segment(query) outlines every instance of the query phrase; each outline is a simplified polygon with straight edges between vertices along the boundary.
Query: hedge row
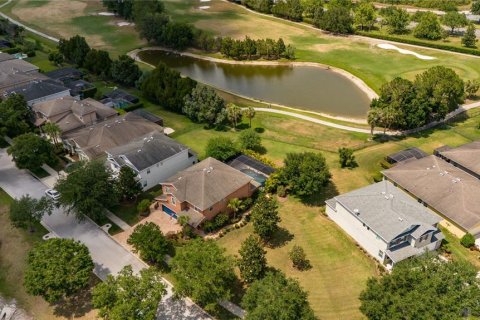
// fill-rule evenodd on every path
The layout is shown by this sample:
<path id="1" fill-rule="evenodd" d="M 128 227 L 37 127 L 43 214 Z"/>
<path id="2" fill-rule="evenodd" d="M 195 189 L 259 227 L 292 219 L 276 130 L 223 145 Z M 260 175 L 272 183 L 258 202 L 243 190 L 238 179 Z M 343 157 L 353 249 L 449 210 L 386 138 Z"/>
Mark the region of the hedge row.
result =
<path id="1" fill-rule="evenodd" d="M 424 42 L 420 40 L 407 39 L 394 36 L 388 35 L 375 34 L 363 31 L 356 31 L 356 34 L 359 35 L 378 39 L 397 42 L 403 43 L 425 47 L 429 47 L 431 48 L 438 49 L 471 55 L 480 56 L 480 50 L 474 49 L 472 48 L 456 47 L 444 44 L 438 44 L 434 43 Z"/>

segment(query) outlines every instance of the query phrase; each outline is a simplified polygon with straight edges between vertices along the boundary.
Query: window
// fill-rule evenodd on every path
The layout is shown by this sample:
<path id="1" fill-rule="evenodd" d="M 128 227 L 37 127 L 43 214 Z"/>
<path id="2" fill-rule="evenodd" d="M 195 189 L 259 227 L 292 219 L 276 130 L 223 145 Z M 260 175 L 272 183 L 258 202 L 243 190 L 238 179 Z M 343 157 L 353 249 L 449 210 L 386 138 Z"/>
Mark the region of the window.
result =
<path id="1" fill-rule="evenodd" d="M 213 211 L 213 207 L 210 207 L 209 210 L 212 211 Z"/>
<path id="2" fill-rule="evenodd" d="M 380 256 L 382 259 L 384 254 L 382 250 L 379 250 L 378 254 L 379 258 Z"/>
<path id="3" fill-rule="evenodd" d="M 172 196 L 171 201 L 173 205 L 176 205 L 176 200 L 174 196 Z"/>
<path id="4" fill-rule="evenodd" d="M 151 173 L 150 172 L 150 169 L 147 169 L 147 174 Z"/>
<path id="5" fill-rule="evenodd" d="M 148 186 L 147 185 L 147 181 L 144 181 L 143 186 L 144 187 Z"/>
<path id="6" fill-rule="evenodd" d="M 170 193 L 170 188 L 169 187 L 165 187 L 165 193 Z"/>

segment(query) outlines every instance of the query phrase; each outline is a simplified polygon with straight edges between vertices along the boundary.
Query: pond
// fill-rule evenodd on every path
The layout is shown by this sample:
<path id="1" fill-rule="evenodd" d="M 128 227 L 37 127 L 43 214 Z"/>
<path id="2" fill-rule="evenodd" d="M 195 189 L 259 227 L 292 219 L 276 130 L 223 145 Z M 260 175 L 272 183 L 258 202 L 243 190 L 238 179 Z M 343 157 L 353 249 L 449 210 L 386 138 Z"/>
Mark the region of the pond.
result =
<path id="1" fill-rule="evenodd" d="M 330 70 L 312 66 L 288 66 L 284 65 L 276 66 L 240 65 L 212 62 L 187 56 L 183 56 L 159 50 L 146 50 L 139 53 L 140 58 L 144 61 L 154 65 L 162 62 L 174 69 L 178 70 L 181 74 L 203 83 L 234 94 L 259 100 L 269 103 L 277 104 L 337 116 L 355 118 L 364 118 L 369 108 L 370 100 L 366 94 L 354 83 L 344 76 Z"/>

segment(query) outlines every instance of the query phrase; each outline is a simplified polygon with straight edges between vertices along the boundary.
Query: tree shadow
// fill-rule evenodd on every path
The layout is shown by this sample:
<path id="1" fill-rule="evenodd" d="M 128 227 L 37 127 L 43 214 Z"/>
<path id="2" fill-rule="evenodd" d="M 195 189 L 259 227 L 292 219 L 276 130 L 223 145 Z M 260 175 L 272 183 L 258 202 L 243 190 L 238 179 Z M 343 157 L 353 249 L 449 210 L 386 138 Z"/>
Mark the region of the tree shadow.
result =
<path id="1" fill-rule="evenodd" d="M 265 131 L 265 129 L 261 127 L 258 127 L 254 128 L 255 132 L 260 133 L 264 133 Z"/>
<path id="2" fill-rule="evenodd" d="M 272 238 L 268 241 L 267 246 L 273 249 L 276 248 L 282 247 L 285 245 L 294 238 L 294 235 L 292 234 L 286 229 L 282 227 L 279 227 L 277 231 L 273 234 Z"/>
<path id="3" fill-rule="evenodd" d="M 237 125 L 236 129 L 239 130 L 243 130 L 248 129 L 250 128 L 248 123 L 241 123 Z"/>
<path id="4" fill-rule="evenodd" d="M 324 205 L 326 200 L 330 199 L 338 195 L 339 194 L 338 190 L 336 186 L 333 182 L 329 182 L 321 191 L 313 195 L 306 197 L 301 197 L 300 199 L 302 203 L 308 206 L 322 206 Z"/>
<path id="5" fill-rule="evenodd" d="M 88 313 L 93 309 L 92 300 L 92 290 L 99 282 L 100 284 L 100 279 L 93 275 L 92 275 L 88 286 L 75 294 L 67 298 L 61 300 L 53 304 L 53 311 L 55 316 L 63 317 L 70 319 L 81 317 Z"/>

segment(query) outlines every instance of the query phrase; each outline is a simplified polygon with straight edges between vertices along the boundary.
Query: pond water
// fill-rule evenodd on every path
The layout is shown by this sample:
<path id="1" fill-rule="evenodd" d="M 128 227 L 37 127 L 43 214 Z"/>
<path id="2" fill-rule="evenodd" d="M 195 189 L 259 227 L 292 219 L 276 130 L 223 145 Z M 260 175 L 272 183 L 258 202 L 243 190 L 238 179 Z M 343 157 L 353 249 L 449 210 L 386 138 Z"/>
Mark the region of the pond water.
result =
<path id="1" fill-rule="evenodd" d="M 350 80 L 334 71 L 312 66 L 269 66 L 235 65 L 208 61 L 158 50 L 147 50 L 139 53 L 140 58 L 144 61 L 154 65 L 162 62 L 174 69 L 178 70 L 182 74 L 198 81 L 235 94 L 276 104 L 338 116 L 356 118 L 364 118 L 369 108 L 370 100 L 366 94 Z"/>

